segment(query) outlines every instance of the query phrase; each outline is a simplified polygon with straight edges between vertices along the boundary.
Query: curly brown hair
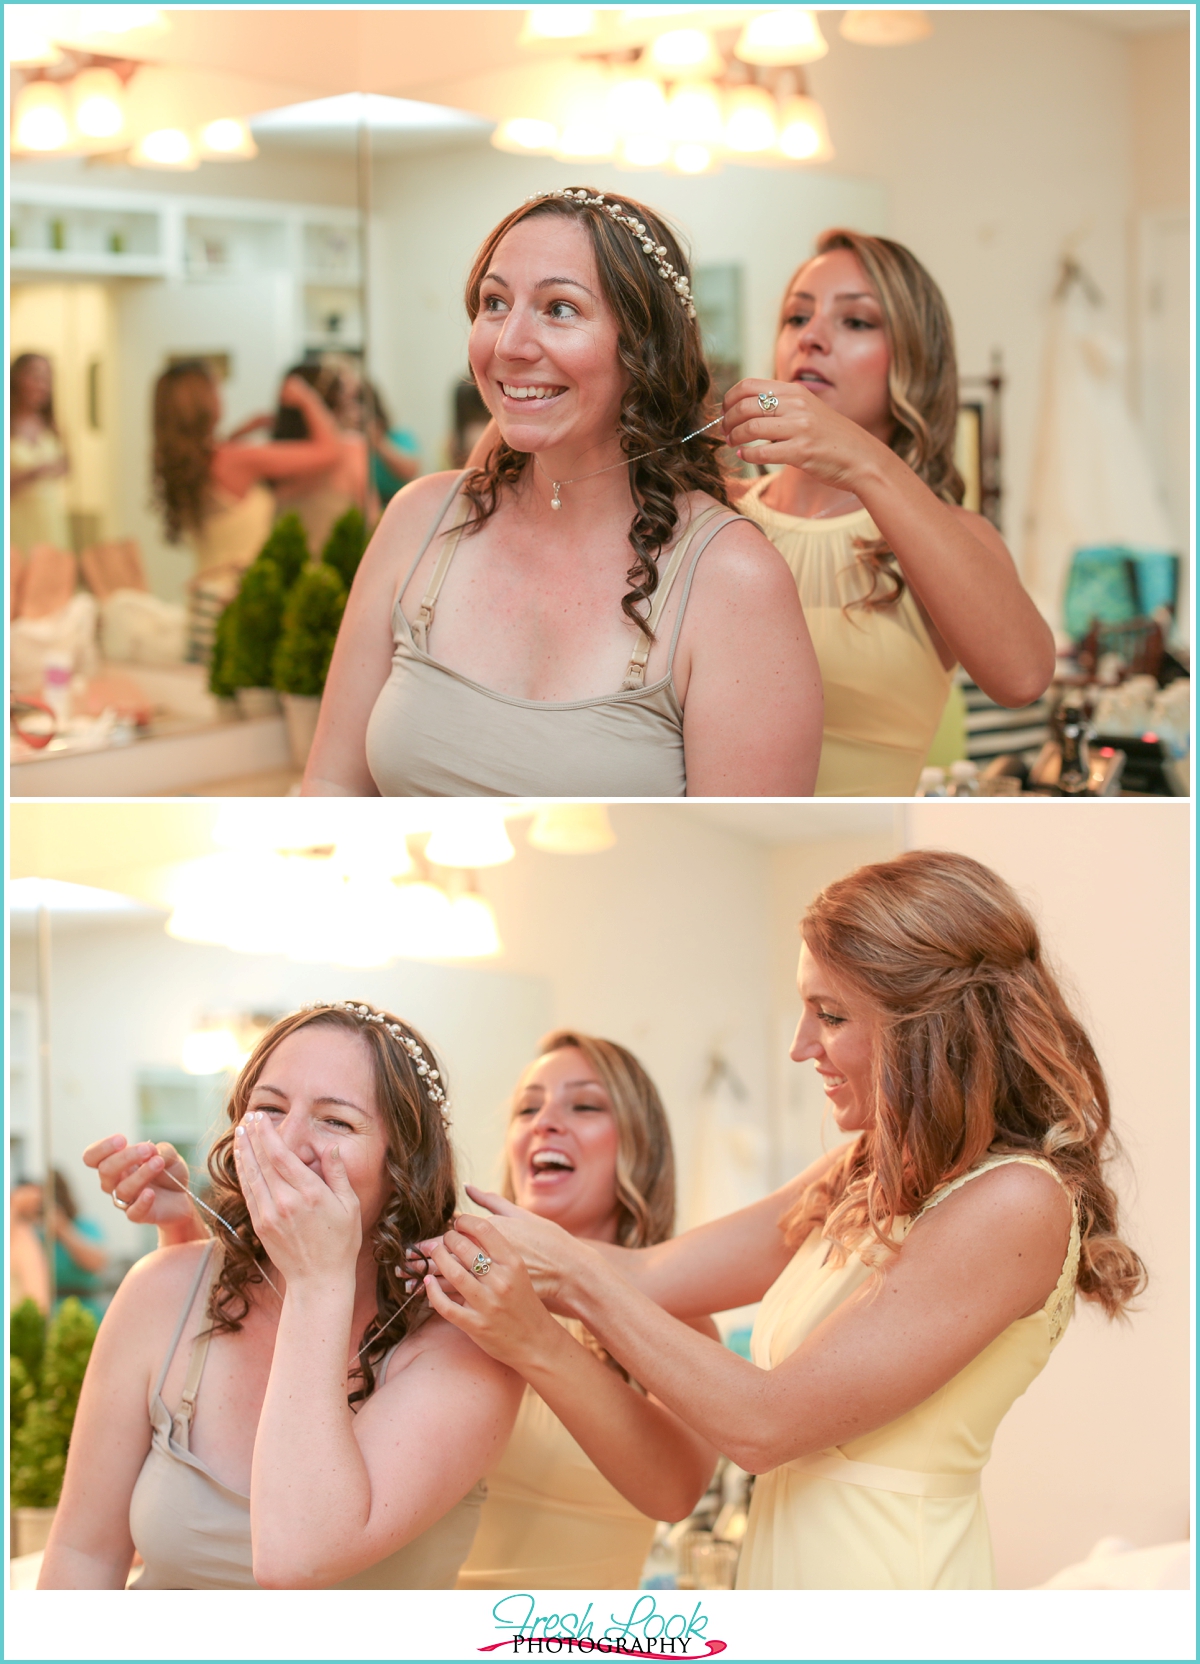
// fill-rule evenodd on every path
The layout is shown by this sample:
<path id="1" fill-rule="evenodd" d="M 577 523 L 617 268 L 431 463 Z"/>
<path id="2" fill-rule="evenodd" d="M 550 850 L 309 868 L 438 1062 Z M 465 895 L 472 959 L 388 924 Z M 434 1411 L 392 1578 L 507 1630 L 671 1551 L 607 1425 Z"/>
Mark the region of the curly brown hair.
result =
<path id="1" fill-rule="evenodd" d="M 167 542 L 178 543 L 187 531 L 199 529 L 209 508 L 212 463 L 215 450 L 214 434 L 219 412 L 217 389 L 207 368 L 200 360 L 173 365 L 160 375 L 155 386 L 153 405 L 153 474 L 156 503 L 162 512 Z"/>
<path id="2" fill-rule="evenodd" d="M 1117 1201 L 1102 1168 L 1117 1152 L 1104 1074 L 1087 1033 L 1068 1007 L 1042 949 L 1035 920 L 1012 888 L 982 863 L 950 851 L 920 850 L 852 872 L 820 892 L 804 915 L 800 934 L 811 952 L 876 1014 L 882 1027 L 874 1062 L 872 1124 L 800 1198 L 780 1222 L 789 1246 L 797 1246 L 819 1225 L 841 1261 L 854 1248 L 878 1266 L 896 1250 L 891 1231 L 898 1218 L 914 1216 L 937 1189 L 972 1169 L 990 1154 L 1032 1154 L 1050 1163 L 1077 1204 L 1081 1239 L 1078 1291 L 1115 1316 L 1144 1288 L 1147 1273 L 1139 1256 L 1117 1235 Z"/>
<path id="3" fill-rule="evenodd" d="M 814 258 L 842 248 L 855 254 L 880 305 L 889 352 L 888 385 L 890 412 L 894 424 L 890 447 L 943 502 L 961 505 L 965 486 L 954 461 L 958 408 L 958 380 L 953 325 L 945 298 L 927 270 L 906 247 L 894 241 L 843 228 L 829 228 L 818 236 Z M 907 585 L 884 538 L 858 542 L 858 557 L 871 573 L 872 585 L 866 596 L 850 605 L 876 611 L 896 604 Z M 790 279 L 784 298 L 791 294 L 807 260 Z"/>
<path id="4" fill-rule="evenodd" d="M 375 1368 L 386 1352 L 428 1316 L 429 1308 L 423 1290 L 405 1307 L 406 1251 L 419 1241 L 445 1232 L 455 1212 L 456 1180 L 454 1158 L 442 1112 L 430 1099 L 416 1062 L 380 1021 L 365 1021 L 337 1005 L 298 1010 L 279 1020 L 260 1039 L 238 1077 L 227 1104 L 228 1128 L 214 1144 L 207 1162 L 212 1184 L 211 1206 L 229 1228 L 220 1234 L 221 1262 L 208 1307 L 214 1333 L 238 1332 L 251 1306 L 254 1286 L 263 1284 L 265 1249 L 254 1231 L 235 1168 L 234 1136 L 268 1058 L 282 1040 L 304 1027 L 329 1027 L 359 1036 L 372 1052 L 376 1099 L 387 1137 L 386 1173 L 392 1191 L 369 1236 L 376 1264 L 376 1313 L 365 1329 L 363 1351 L 351 1376 L 362 1383 L 349 1397 L 351 1406 L 368 1398 L 375 1388 Z M 434 1066 L 433 1050 L 412 1026 L 384 1012 L 376 1014 L 389 1023 L 398 1023 L 422 1050 L 429 1066 Z"/>
<path id="5" fill-rule="evenodd" d="M 677 499 L 688 492 L 703 491 L 728 506 L 726 486 L 716 458 L 723 440 L 707 432 L 680 448 L 677 441 L 713 418 L 711 379 L 697 321 L 685 311 L 674 288 L 659 273 L 629 229 L 615 222 L 605 209 L 572 196 L 529 201 L 506 216 L 484 240 L 467 279 L 465 302 L 472 325 L 480 309 L 480 288 L 498 245 L 514 226 L 534 216 L 557 216 L 586 226 L 595 256 L 602 293 L 618 324 L 617 354 L 628 379 L 618 421 L 621 448 L 631 461 L 627 472 L 636 510 L 628 534 L 635 558 L 626 576 L 631 587 L 620 603 L 623 613 L 645 636 L 652 636 L 641 609 L 648 605 L 658 585 L 657 553 L 670 542 L 678 522 Z M 476 532 L 497 509 L 506 490 L 514 490 L 530 465 L 530 454 L 517 452 L 501 440 L 484 467 L 469 475 L 462 488 L 474 511 L 467 532 Z M 690 281 L 690 265 L 676 233 L 659 214 L 629 197 L 605 199 L 642 222 L 656 246 L 666 248 L 666 260 Z M 595 188 L 571 187 L 597 197 Z"/>

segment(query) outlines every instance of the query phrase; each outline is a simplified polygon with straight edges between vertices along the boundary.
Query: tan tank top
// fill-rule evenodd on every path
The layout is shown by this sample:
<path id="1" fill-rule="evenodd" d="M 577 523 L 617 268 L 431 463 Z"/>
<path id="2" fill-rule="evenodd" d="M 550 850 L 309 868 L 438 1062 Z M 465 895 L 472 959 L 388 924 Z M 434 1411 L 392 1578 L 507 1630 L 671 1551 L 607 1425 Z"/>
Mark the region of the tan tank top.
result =
<path id="1" fill-rule="evenodd" d="M 253 1576 L 249 1497 L 225 1486 L 189 1448 L 189 1433 L 211 1334 L 206 1328 L 193 1342 L 179 1409 L 172 1418 L 161 1396 L 166 1375 L 203 1279 L 207 1277 L 204 1304 L 217 1266 L 213 1244 L 201 1259 L 150 1401 L 152 1443 L 131 1496 L 130 1535 L 146 1566 L 131 1588 L 138 1589 L 258 1589 Z M 481 1481 L 428 1530 L 375 1565 L 331 1587 L 367 1589 L 452 1588 L 475 1534 L 487 1486 Z M 381 1388 L 395 1348 L 387 1354 L 378 1373 Z"/>
<path id="2" fill-rule="evenodd" d="M 674 655 L 697 563 L 713 535 L 739 517 L 714 506 L 699 515 L 677 540 L 667 557 L 647 620 L 655 631 L 676 579 L 686 564 L 682 593 L 669 648 L 666 675 L 648 687 L 643 684 L 650 640 L 641 637 L 619 691 L 577 701 L 533 701 L 496 692 L 435 661 L 425 649 L 437 598 L 471 510 L 467 498 L 460 498 L 415 623 L 410 626 L 401 609 L 400 597 L 460 489 L 461 475 L 436 517 L 399 590 L 392 617 L 394 648 L 392 671 L 373 709 L 365 738 L 368 765 L 381 796 L 447 796 L 672 797 L 686 795 L 682 708 L 673 681 Z"/>

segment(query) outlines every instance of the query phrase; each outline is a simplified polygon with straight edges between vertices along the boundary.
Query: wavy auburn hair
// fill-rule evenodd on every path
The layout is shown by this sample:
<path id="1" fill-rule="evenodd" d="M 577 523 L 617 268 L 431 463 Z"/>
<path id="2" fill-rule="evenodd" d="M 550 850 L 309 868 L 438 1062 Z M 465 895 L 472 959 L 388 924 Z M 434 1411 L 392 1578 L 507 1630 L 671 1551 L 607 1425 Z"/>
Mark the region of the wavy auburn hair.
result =
<path id="1" fill-rule="evenodd" d="M 1145 1287 L 1141 1258 L 1117 1235 L 1117 1203 L 1102 1168 L 1115 1151 L 1107 1086 L 1091 1041 L 1068 1007 L 1043 953 L 1034 919 L 1011 887 L 981 863 L 951 852 L 920 850 L 853 872 L 820 892 L 801 921 L 801 934 L 811 953 L 878 1017 L 880 1028 L 873 1069 L 874 1115 L 870 1126 L 799 1199 L 780 1223 L 789 1246 L 797 1246 L 819 1225 L 841 1261 L 855 1247 L 877 1266 L 896 1250 L 890 1234 L 897 1218 L 916 1215 L 935 1190 L 972 1169 L 990 1154 L 1027 1153 L 1051 1163 L 1077 1205 L 1081 1238 L 1078 1290 L 1114 1316 Z"/>
<path id="2" fill-rule="evenodd" d="M 203 363 L 197 361 L 173 365 L 161 374 L 155 386 L 153 404 L 153 473 L 155 500 L 163 516 L 167 542 L 178 543 L 187 531 L 199 529 L 209 508 L 211 470 L 215 447 L 214 434 L 219 411 L 218 395 L 212 377 Z"/>
<path id="3" fill-rule="evenodd" d="M 539 1043 L 538 1058 L 569 1048 L 579 1050 L 593 1068 L 610 1101 L 618 1133 L 616 1165 L 617 1245 L 631 1248 L 650 1246 L 668 1239 L 673 1234 L 675 1213 L 675 1173 L 673 1147 L 666 1114 L 655 1083 L 635 1055 L 616 1042 L 563 1028 L 546 1035 Z M 501 1193 L 509 1200 L 516 1201 L 510 1168 L 506 1170 Z"/>
<path id="4" fill-rule="evenodd" d="M 658 585 L 657 554 L 672 539 L 678 520 L 676 498 L 691 491 L 703 491 L 728 506 L 727 489 L 716 459 L 723 440 L 707 432 L 680 446 L 678 441 L 713 418 L 712 385 L 697 320 L 687 315 L 673 287 L 661 276 L 629 229 L 615 222 L 603 207 L 559 197 L 529 201 L 506 216 L 485 239 L 469 272 L 464 300 L 472 325 L 480 312 L 480 289 L 499 243 L 517 224 L 534 217 L 556 217 L 585 226 L 596 260 L 602 294 L 618 325 L 617 355 L 628 379 L 617 424 L 622 449 L 629 458 L 668 447 L 629 466 L 629 482 L 636 509 L 628 534 L 634 558 L 626 578 L 631 587 L 621 601 L 622 612 L 645 635 L 650 635 L 643 614 Z M 467 532 L 476 531 L 499 507 L 504 493 L 515 489 L 532 462 L 529 454 L 512 450 L 502 439 L 485 466 L 468 477 L 463 489 L 474 510 Z M 666 259 L 690 282 L 690 264 L 675 232 L 656 212 L 629 197 L 605 198 L 642 222 L 654 243 L 666 249 Z M 588 196 L 601 194 L 586 186 Z"/>
<path id="5" fill-rule="evenodd" d="M 359 1036 L 372 1055 L 376 1101 L 387 1137 L 386 1173 L 392 1187 L 382 1213 L 367 1234 L 377 1266 L 376 1288 L 377 1312 L 366 1327 L 363 1353 L 351 1378 L 359 1377 L 361 1386 L 348 1397 L 351 1405 L 369 1398 L 375 1387 L 374 1370 L 386 1352 L 428 1316 L 427 1298 L 422 1291 L 405 1310 L 406 1250 L 422 1239 L 445 1232 L 454 1216 L 456 1187 L 455 1164 L 443 1115 L 429 1098 L 413 1059 L 381 1023 L 364 1021 L 337 1007 L 318 1007 L 285 1015 L 262 1036 L 238 1077 L 226 1108 L 230 1125 L 213 1146 L 208 1161 L 213 1193 L 211 1205 L 236 1235 L 220 1231 L 221 1263 L 211 1296 L 209 1313 L 215 1333 L 239 1331 L 252 1303 L 254 1286 L 263 1284 L 264 1247 L 255 1234 L 237 1176 L 233 1150 L 235 1132 L 268 1059 L 282 1040 L 303 1028 L 329 1028 Z M 432 1050 L 416 1029 L 387 1013 L 380 1013 L 387 1022 L 397 1022 L 419 1044 L 429 1065 L 436 1066 Z"/>
<path id="6" fill-rule="evenodd" d="M 965 487 L 954 460 L 958 410 L 958 380 L 953 325 L 945 298 L 929 273 L 908 249 L 892 240 L 841 228 L 830 228 L 818 236 L 815 257 L 843 248 L 856 256 L 880 306 L 889 353 L 888 390 L 893 429 L 889 446 L 943 502 L 961 505 Z M 895 604 L 907 586 L 884 539 L 859 543 L 859 558 L 872 574 L 872 590 L 852 606 L 874 611 Z M 789 281 L 785 303 L 807 263 Z"/>

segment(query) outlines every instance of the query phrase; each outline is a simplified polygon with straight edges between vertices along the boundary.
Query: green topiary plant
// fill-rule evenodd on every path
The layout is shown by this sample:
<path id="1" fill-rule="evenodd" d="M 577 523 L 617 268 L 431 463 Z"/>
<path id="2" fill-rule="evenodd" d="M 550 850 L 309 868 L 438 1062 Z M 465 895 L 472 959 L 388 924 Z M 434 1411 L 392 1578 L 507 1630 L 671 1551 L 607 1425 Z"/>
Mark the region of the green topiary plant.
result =
<path id="1" fill-rule="evenodd" d="M 36 1381 L 40 1374 L 46 1339 L 46 1318 L 33 1299 L 27 1297 L 13 1310 L 10 1320 L 10 1357 L 20 1361 L 30 1378 Z"/>
<path id="2" fill-rule="evenodd" d="M 319 698 L 323 689 L 347 597 L 341 578 L 332 566 L 322 564 L 305 569 L 286 600 L 283 624 L 274 658 L 274 685 L 279 692 Z"/>
<path id="3" fill-rule="evenodd" d="M 236 692 L 236 684 L 232 678 L 232 653 L 236 598 L 224 608 L 217 621 L 209 673 L 209 690 L 217 699 L 232 699 Z"/>
<path id="4" fill-rule="evenodd" d="M 12 1438 L 10 1495 L 13 1507 L 54 1507 L 59 1499 L 68 1448 L 82 1383 L 96 1334 L 97 1319 L 74 1297 L 65 1299 L 48 1326 L 39 1390 L 28 1404 L 22 1421 Z"/>
<path id="5" fill-rule="evenodd" d="M 223 673 L 236 689 L 271 687 L 272 663 L 281 628 L 285 591 L 278 565 L 260 555 L 244 574 L 239 593 L 233 606 L 228 667 Z"/>
<path id="6" fill-rule="evenodd" d="M 322 551 L 321 562 L 331 566 L 339 575 L 348 593 L 368 542 L 366 523 L 358 507 L 351 507 L 336 522 Z"/>
<path id="7" fill-rule="evenodd" d="M 284 592 L 290 590 L 300 573 L 310 560 L 310 553 L 304 528 L 299 516 L 293 512 L 284 515 L 277 521 L 257 557 L 257 561 L 267 561 L 275 565 L 279 572 Z"/>

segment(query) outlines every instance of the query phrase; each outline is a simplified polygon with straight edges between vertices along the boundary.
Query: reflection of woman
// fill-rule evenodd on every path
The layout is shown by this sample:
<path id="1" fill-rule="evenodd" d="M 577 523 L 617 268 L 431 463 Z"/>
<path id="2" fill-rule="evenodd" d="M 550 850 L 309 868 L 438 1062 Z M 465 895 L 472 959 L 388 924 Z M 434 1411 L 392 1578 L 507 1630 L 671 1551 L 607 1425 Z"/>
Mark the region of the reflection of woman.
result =
<path id="1" fill-rule="evenodd" d="M 55 422 L 53 403 L 53 375 L 49 360 L 42 354 L 29 352 L 18 355 L 10 365 L 10 543 L 27 552 L 36 544 L 48 543 L 62 549 L 69 548 L 66 482 L 70 462 Z"/>
<path id="2" fill-rule="evenodd" d="M 1113 1316 L 1140 1290 L 1144 1267 L 1117 1235 L 1116 1202 L 1101 1169 L 1110 1145 L 1108 1093 L 1090 1040 L 1065 1005 L 1028 911 L 994 872 L 963 856 L 921 850 L 848 875 L 817 896 L 802 923 L 801 1020 L 791 1056 L 814 1061 L 838 1127 L 853 1138 L 760 1204 L 640 1252 L 589 1246 L 497 1197 L 477 1197 L 503 1218 L 462 1220 L 433 1255 L 451 1295 L 426 1282 L 437 1310 L 488 1347 L 488 1302 L 506 1299 L 507 1264 L 481 1289 L 462 1262 L 517 1244 L 543 1296 L 578 1316 L 623 1365 L 689 1424 L 758 1478 L 740 1568 L 739 1587 L 969 1588 L 995 1583 L 979 1480 L 1000 1419 L 1046 1364 L 1070 1317 L 1076 1290 Z M 749 1364 L 668 1317 L 762 1300 Z"/>
<path id="3" fill-rule="evenodd" d="M 396 497 L 358 571 L 333 659 L 304 787 L 309 794 L 638 796 L 804 794 L 812 788 L 820 721 L 820 690 L 794 586 L 760 532 L 728 513 L 712 437 L 703 433 L 710 385 L 681 250 L 667 227 L 645 207 L 580 190 L 548 192 L 509 214 L 486 239 L 467 282 L 472 372 L 497 421 L 502 442 L 486 466 L 465 476 L 426 475 Z"/>
<path id="4" fill-rule="evenodd" d="M 468 1588 L 636 1588 L 657 1518 L 684 1518 L 707 1483 L 716 1457 L 712 1447 L 628 1381 L 578 1323 L 550 1319 L 526 1281 L 504 1312 L 503 1336 L 515 1368 L 530 1379 L 509 1444 L 490 1475 L 479 1530 L 457 1585 Z M 615 1043 L 568 1031 L 548 1035 L 516 1091 L 507 1139 L 506 1196 L 582 1239 L 640 1247 L 669 1237 L 674 1218 L 674 1171 L 669 1129 L 657 1090 L 637 1059 Z M 161 1243 L 188 1241 L 200 1232 L 189 1202 L 163 1173 L 170 1167 L 186 1180 L 186 1170 L 170 1145 L 127 1147 L 119 1137 L 92 1145 L 84 1159 L 99 1170 L 101 1182 L 138 1222 L 159 1222 Z M 708 1318 L 693 1321 L 702 1333 L 716 1333 Z"/>
<path id="5" fill-rule="evenodd" d="M 100 1274 L 107 1268 L 108 1256 L 103 1246 L 103 1234 L 94 1221 L 80 1214 L 69 1187 L 63 1175 L 56 1170 L 51 1174 L 54 1199 L 48 1222 L 48 1231 L 53 1240 L 55 1292 L 59 1298 L 70 1296 L 78 1298 L 99 1318 L 105 1309 L 96 1296 L 102 1285 Z"/>
<path id="6" fill-rule="evenodd" d="M 319 557 L 337 520 L 352 506 L 366 513 L 368 492 L 368 455 L 366 439 L 361 430 L 362 410 L 358 377 L 348 366 L 307 362 L 293 367 L 288 376 L 308 384 L 318 396 L 335 425 L 338 452 L 325 466 L 281 485 L 276 493 L 279 512 L 295 512 L 303 524 L 311 551 Z M 298 420 L 284 427 L 285 410 L 274 428 L 277 436 L 286 431 L 290 437 L 314 431 L 302 425 L 308 414 L 307 406 Z"/>
<path id="7" fill-rule="evenodd" d="M 960 507 L 963 486 L 954 464 L 957 384 L 951 321 L 939 289 L 908 250 L 889 240 L 835 229 L 819 238 L 817 255 L 799 268 L 784 294 L 773 381 L 742 380 L 725 397 L 725 432 L 746 461 L 782 465 L 779 472 L 754 484 L 738 503 L 780 549 L 796 578 L 825 686 L 825 728 L 818 795 L 905 795 L 913 792 L 945 704 L 956 661 L 996 702 L 1019 707 L 1039 697 L 1054 671 L 1053 637 L 1021 585 L 1003 540 L 987 520 Z"/>
<path id="8" fill-rule="evenodd" d="M 630 1384 L 578 1323 L 550 1318 L 525 1278 L 493 1333 L 494 1352 L 529 1380 L 509 1445 L 490 1477 L 479 1532 L 459 1578 L 459 1588 L 636 1588 L 658 1518 L 683 1519 L 701 1495 L 714 1468 L 716 1451 L 663 1406 Z M 667 1120 L 654 1085 L 632 1053 L 609 1041 L 562 1030 L 547 1037 L 516 1091 L 507 1140 L 506 1196 L 584 1241 L 614 1242 L 632 1248 L 659 1242 L 670 1234 L 674 1213 L 673 1161 Z M 711 1322 L 699 1319 L 694 1327 L 715 1335 Z"/>
<path id="9" fill-rule="evenodd" d="M 174 365 L 159 377 L 154 394 L 154 478 L 168 542 L 185 541 L 195 556 L 197 578 L 207 597 L 210 611 L 235 595 L 242 571 L 254 560 L 270 532 L 277 507 L 269 485 L 305 478 L 335 463 L 340 453 L 336 428 L 320 397 L 299 377 L 288 377 L 280 398 L 304 413 L 312 437 L 304 440 L 243 444 L 215 438 L 222 411 L 217 386 L 202 362 Z"/>
<path id="10" fill-rule="evenodd" d="M 370 449 L 370 470 L 371 484 L 381 508 L 385 507 L 404 485 L 420 475 L 421 467 L 418 441 L 411 431 L 394 425 L 379 391 L 368 381 L 361 385 L 366 428 Z"/>
<path id="11" fill-rule="evenodd" d="M 15 1310 L 25 1299 L 32 1299 L 43 1314 L 49 1310 L 49 1269 L 44 1245 L 38 1229 L 43 1203 L 41 1185 L 29 1183 L 17 1183 L 10 1194 L 9 1264 L 10 1292 L 10 1310 Z"/>
<path id="12" fill-rule="evenodd" d="M 451 1217 L 455 1187 L 441 1086 L 417 1034 L 366 1006 L 309 1008 L 280 1020 L 263 1036 L 236 1083 L 229 1105 L 230 1126 L 209 1157 L 221 1239 L 161 1250 L 136 1265 L 114 1298 L 92 1353 L 73 1433 L 61 1502 L 44 1560 L 40 1587 L 123 1587 L 135 1546 L 146 1564 L 138 1588 L 451 1587 L 478 1520 L 479 1478 L 509 1437 L 520 1382 L 418 1303 L 407 1306 L 399 1278 L 405 1249 L 428 1225 Z"/>

